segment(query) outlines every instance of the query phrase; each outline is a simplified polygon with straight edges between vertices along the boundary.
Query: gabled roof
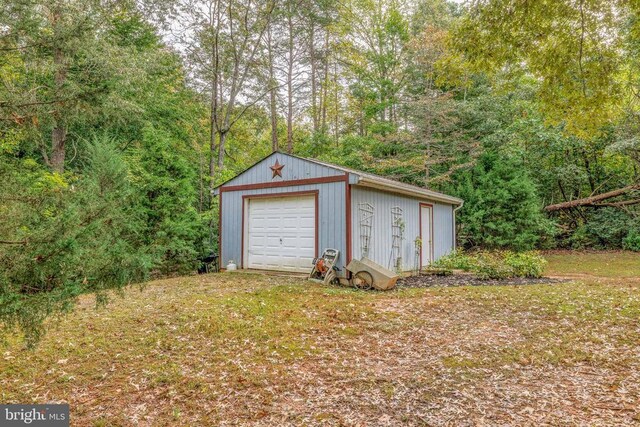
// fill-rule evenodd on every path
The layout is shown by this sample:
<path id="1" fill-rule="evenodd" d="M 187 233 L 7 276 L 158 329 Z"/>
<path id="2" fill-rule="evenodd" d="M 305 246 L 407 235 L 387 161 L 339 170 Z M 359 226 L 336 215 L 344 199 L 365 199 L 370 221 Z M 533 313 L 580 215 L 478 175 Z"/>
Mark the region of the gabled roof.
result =
<path id="1" fill-rule="evenodd" d="M 384 191 L 388 191 L 417 197 L 459 205 L 463 204 L 463 200 L 449 195 L 431 190 L 373 174 L 356 170 L 333 164 L 320 161 L 313 159 L 298 157 L 299 158 L 311 162 L 319 164 L 349 173 L 357 177 L 357 185 L 379 189 Z"/>
<path id="2" fill-rule="evenodd" d="M 424 188 L 394 180 L 377 175 L 321 161 L 315 159 L 302 157 L 278 151 L 270 154 L 261 159 L 245 170 L 249 170 L 263 160 L 275 154 L 279 154 L 289 156 L 337 170 L 347 173 L 355 178 L 355 185 L 377 189 L 384 191 L 402 194 L 408 196 L 442 202 L 457 205 L 463 205 L 462 199 Z M 224 186 L 229 181 L 220 184 L 217 188 Z"/>

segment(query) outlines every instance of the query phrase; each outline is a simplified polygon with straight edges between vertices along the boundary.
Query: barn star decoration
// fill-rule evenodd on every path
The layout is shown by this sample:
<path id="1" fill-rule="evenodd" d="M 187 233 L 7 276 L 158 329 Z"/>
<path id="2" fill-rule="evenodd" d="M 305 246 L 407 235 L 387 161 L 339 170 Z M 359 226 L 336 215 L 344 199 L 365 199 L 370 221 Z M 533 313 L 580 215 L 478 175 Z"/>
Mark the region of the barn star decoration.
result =
<path id="1" fill-rule="evenodd" d="M 272 171 L 272 179 L 278 176 L 282 178 L 282 169 L 283 169 L 285 165 L 284 164 L 280 164 L 278 159 L 276 159 L 276 161 L 274 165 L 270 166 L 270 168 Z"/>

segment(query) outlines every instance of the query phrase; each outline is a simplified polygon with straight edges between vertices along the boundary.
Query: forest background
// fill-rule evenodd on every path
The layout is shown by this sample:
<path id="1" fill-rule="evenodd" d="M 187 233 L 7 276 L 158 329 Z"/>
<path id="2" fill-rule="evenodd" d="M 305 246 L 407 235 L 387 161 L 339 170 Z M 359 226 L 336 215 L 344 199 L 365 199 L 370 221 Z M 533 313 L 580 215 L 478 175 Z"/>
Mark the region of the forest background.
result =
<path id="1" fill-rule="evenodd" d="M 512 249 L 554 248 L 640 250 L 640 124 L 637 99 L 640 86 L 640 27 L 637 3 L 619 0 L 568 0 L 549 2 L 518 0 L 478 0 L 460 3 L 435 0 L 11 0 L 0 5 L 0 317 L 5 332 L 18 327 L 36 340 L 44 317 L 70 307 L 81 292 L 96 292 L 102 302 L 108 290 L 155 275 L 193 271 L 203 256 L 217 251 L 217 201 L 211 189 L 275 150 L 321 159 L 455 195 L 466 201 L 458 216 L 458 243 L 465 248 Z"/>

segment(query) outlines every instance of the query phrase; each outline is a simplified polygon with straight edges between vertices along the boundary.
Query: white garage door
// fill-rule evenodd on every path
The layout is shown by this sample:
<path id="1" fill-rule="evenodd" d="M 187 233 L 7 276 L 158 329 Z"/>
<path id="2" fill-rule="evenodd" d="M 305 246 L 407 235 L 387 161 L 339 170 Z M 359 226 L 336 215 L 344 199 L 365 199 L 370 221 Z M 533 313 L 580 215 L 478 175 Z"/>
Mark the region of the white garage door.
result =
<path id="1" fill-rule="evenodd" d="M 248 199 L 247 228 L 245 249 L 248 268 L 300 272 L 309 272 L 312 267 L 312 261 L 315 256 L 315 209 L 315 197 L 312 195 L 299 197 L 295 196 L 286 197 L 262 198 Z"/>

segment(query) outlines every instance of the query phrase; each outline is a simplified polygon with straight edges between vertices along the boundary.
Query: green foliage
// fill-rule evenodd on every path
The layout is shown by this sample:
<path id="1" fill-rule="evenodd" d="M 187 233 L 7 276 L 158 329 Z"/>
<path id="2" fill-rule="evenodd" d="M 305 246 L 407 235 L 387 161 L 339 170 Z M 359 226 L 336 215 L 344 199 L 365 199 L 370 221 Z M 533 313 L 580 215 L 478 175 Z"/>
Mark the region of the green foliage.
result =
<path id="1" fill-rule="evenodd" d="M 577 249 L 592 248 L 602 249 L 613 248 L 622 248 L 626 237 L 637 225 L 637 221 L 630 217 L 627 213 L 615 208 L 603 208 L 597 210 L 585 213 L 587 221 L 579 226 L 568 240 L 573 248 Z"/>
<path id="2" fill-rule="evenodd" d="M 209 236 L 210 214 L 202 175 L 208 159 L 201 146 L 207 140 L 206 107 L 194 91 L 187 88 L 180 58 L 161 43 L 154 27 L 130 3 L 105 7 L 95 2 L 35 0 L 19 0 L 0 8 L 0 25 L 11 35 L 0 40 L 0 66 L 4 85 L 0 86 L 0 216 L 0 331 L 20 330 L 30 344 L 36 342 L 42 331 L 44 318 L 70 308 L 80 293 L 95 292 L 101 302 L 107 290 L 144 280 L 151 274 L 193 270 L 200 255 L 211 251 L 216 236 Z M 66 129 L 65 173 L 50 173 L 52 127 Z M 55 64 L 54 48 L 58 48 L 63 64 Z M 63 71 L 60 85 L 54 83 L 58 69 Z"/>
<path id="3" fill-rule="evenodd" d="M 467 253 L 461 250 L 457 250 L 441 258 L 434 263 L 434 267 L 449 269 L 459 269 L 475 273 L 479 277 L 483 279 L 502 279 L 514 277 L 526 277 L 537 278 L 542 276 L 547 261 L 538 253 L 534 251 L 521 252 L 503 251 L 479 251 L 471 253 Z"/>
<path id="4" fill-rule="evenodd" d="M 196 179 L 195 171 L 187 159 L 186 152 L 189 147 L 181 147 L 181 142 L 175 140 L 165 131 L 156 129 L 149 125 L 143 129 L 141 142 L 131 150 L 129 162 L 132 166 L 132 180 L 137 184 L 140 200 L 140 212 L 146 225 L 145 240 L 150 252 L 158 263 L 158 267 L 164 272 L 177 270 L 190 271 L 196 266 L 197 260 L 196 241 L 203 232 L 193 200 L 194 193 L 193 185 Z"/>
<path id="5" fill-rule="evenodd" d="M 480 160 L 479 164 L 459 183 L 457 192 L 465 201 L 465 207 L 460 212 L 459 218 L 464 225 L 461 235 L 467 246 L 477 246 L 491 248 L 511 248 L 517 250 L 528 250 L 543 242 L 553 234 L 552 224 L 545 218 L 540 208 L 540 202 L 533 182 L 522 165 L 513 158 L 487 153 Z"/>
<path id="6" fill-rule="evenodd" d="M 636 229 L 631 229 L 623 240 L 623 248 L 627 250 L 636 251 L 640 251 L 640 230 Z"/>
<path id="7" fill-rule="evenodd" d="M 473 267 L 473 271 L 479 278 L 487 280 L 492 279 L 496 279 L 496 280 L 509 278 L 511 277 L 515 277 L 515 272 L 510 265 L 506 264 L 505 259 L 503 254 L 498 252 L 480 252 L 474 256 L 475 262 Z"/>
<path id="8" fill-rule="evenodd" d="M 522 76 L 528 74 L 541 81 L 536 90 L 540 102 L 538 106 L 550 123 L 563 124 L 568 132 L 587 139 L 599 134 L 604 126 L 617 118 L 627 100 L 623 86 L 630 70 L 629 65 L 638 65 L 629 57 L 632 50 L 623 49 L 629 35 L 638 30 L 634 19 L 637 12 L 633 3 L 620 0 L 602 0 L 535 2 L 519 8 L 510 0 L 486 0 L 475 2 L 458 24 L 451 42 L 465 59 L 467 68 L 494 74 L 498 86 L 510 80 L 515 83 Z"/>
<path id="9" fill-rule="evenodd" d="M 460 249 L 456 249 L 450 253 L 440 258 L 432 264 L 435 266 L 441 268 L 452 269 L 456 269 L 468 271 L 472 270 L 475 264 L 475 258 L 469 254 Z"/>
<path id="10" fill-rule="evenodd" d="M 4 266 L 0 272 L 0 320 L 5 326 L 4 331 L 19 329 L 25 334 L 28 343 L 33 344 L 41 334 L 43 320 L 52 313 L 69 309 L 79 294 L 86 292 L 99 293 L 144 279 L 153 263 L 140 237 L 145 225 L 135 208 L 135 193 L 128 176 L 128 167 L 112 141 L 100 138 L 88 148 L 84 175 L 66 178 L 25 162 L 3 170 L 4 183 L 2 194 L 9 196 L 1 204 L 2 212 L 12 212 L 9 223 L 3 224 L 3 234 L 7 239 L 0 247 L 0 263 Z"/>
<path id="11" fill-rule="evenodd" d="M 451 269 L 440 267 L 429 266 L 421 270 L 421 274 L 433 275 L 438 276 L 448 276 L 453 275 L 453 270 Z"/>
<path id="12" fill-rule="evenodd" d="M 403 71 L 407 66 L 405 46 L 409 39 L 409 24 L 397 1 L 349 0 L 342 9 L 341 23 L 344 33 L 354 35 L 344 41 L 345 52 L 351 64 L 348 72 L 355 77 L 350 89 L 359 109 L 363 112 L 368 130 L 375 134 L 383 135 L 392 131 L 395 127 L 391 117 L 393 106 L 397 104 L 400 93 L 406 84 Z"/>
<path id="13" fill-rule="evenodd" d="M 504 255 L 504 261 L 513 271 L 514 276 L 519 277 L 524 277 L 537 278 L 542 276 L 547 261 L 538 253 L 534 251 L 530 251 L 528 252 L 522 252 L 518 253 L 506 252 Z"/>

